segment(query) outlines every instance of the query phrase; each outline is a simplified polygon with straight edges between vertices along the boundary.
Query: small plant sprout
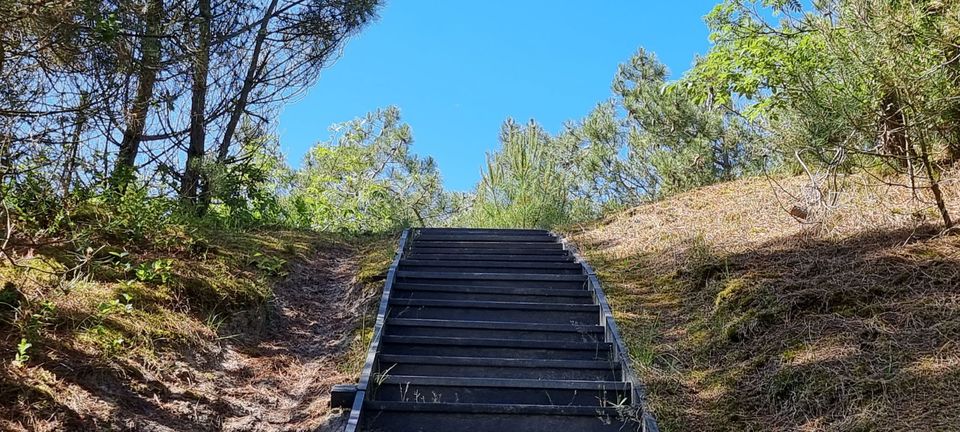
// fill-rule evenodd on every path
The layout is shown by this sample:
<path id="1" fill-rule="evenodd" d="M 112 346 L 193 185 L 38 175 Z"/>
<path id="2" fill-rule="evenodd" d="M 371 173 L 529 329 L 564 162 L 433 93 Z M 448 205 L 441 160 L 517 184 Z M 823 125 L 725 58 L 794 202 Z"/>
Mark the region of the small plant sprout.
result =
<path id="1" fill-rule="evenodd" d="M 158 259 L 149 264 L 145 263 L 141 263 L 135 270 L 136 279 L 142 282 L 155 282 L 161 284 L 166 284 L 171 278 L 173 260 L 168 258 L 166 259 Z"/>
<path id="2" fill-rule="evenodd" d="M 107 253 L 118 261 L 120 261 L 126 258 L 129 254 L 129 252 L 123 251 L 119 252 L 115 251 L 111 251 Z"/>
<path id="3" fill-rule="evenodd" d="M 395 367 L 398 365 L 394 364 L 384 371 L 379 373 L 375 374 L 374 379 L 378 386 L 383 384 L 383 383 L 389 376 L 390 371 Z"/>
<path id="4" fill-rule="evenodd" d="M 98 305 L 98 314 L 101 318 L 118 313 L 130 313 L 133 309 L 133 296 L 128 293 L 121 293 L 118 298 L 105 302 L 100 302 Z"/>
<path id="5" fill-rule="evenodd" d="M 260 270 L 263 271 L 272 276 L 285 276 L 288 274 L 283 269 L 287 262 L 287 261 L 281 258 L 265 255 L 257 251 L 250 259 L 250 263 Z"/>
<path id="6" fill-rule="evenodd" d="M 30 315 L 28 327 L 33 332 L 38 331 L 42 327 L 51 324 L 54 320 L 56 313 L 56 305 L 52 302 L 48 300 L 43 300 L 40 304 L 40 309 Z"/>
<path id="7" fill-rule="evenodd" d="M 27 352 L 32 346 L 32 344 L 28 342 L 26 338 L 21 338 L 21 339 L 17 346 L 17 351 L 12 362 L 15 367 L 20 367 L 24 366 L 30 357 Z"/>

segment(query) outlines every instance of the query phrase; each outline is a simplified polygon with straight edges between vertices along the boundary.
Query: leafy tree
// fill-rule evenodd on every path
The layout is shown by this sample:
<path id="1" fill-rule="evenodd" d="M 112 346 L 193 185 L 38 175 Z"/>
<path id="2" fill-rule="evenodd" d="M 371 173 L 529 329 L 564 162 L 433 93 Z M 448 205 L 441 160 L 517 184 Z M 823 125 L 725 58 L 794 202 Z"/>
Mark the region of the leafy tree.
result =
<path id="1" fill-rule="evenodd" d="M 205 164 L 202 175 L 206 180 L 206 191 L 205 196 L 211 199 L 209 214 L 222 224 L 234 227 L 241 227 L 261 225 L 286 225 L 293 222 L 292 210 L 289 205 L 289 195 L 294 179 L 294 173 L 286 163 L 279 148 L 279 141 L 276 136 L 268 133 L 261 127 L 248 121 L 242 125 L 238 132 L 238 141 L 240 149 L 235 157 L 223 164 L 214 162 Z"/>
<path id="2" fill-rule="evenodd" d="M 289 222 L 286 189 L 290 175 L 266 129 L 280 106 L 318 80 L 320 70 L 337 57 L 346 40 L 375 19 L 380 0 L 228 0 L 222 1 L 140 0 L 41 2 L 1 0 L 0 12 L 0 219 L 8 222 L 0 243 L 0 258 L 31 236 L 72 236 L 73 217 L 91 217 L 99 221 L 140 218 L 150 224 L 208 216 L 216 223 L 235 227 Z M 122 223 L 119 232 L 135 225 Z"/>
<path id="3" fill-rule="evenodd" d="M 185 204 L 200 207 L 200 214 L 210 198 L 201 196 L 207 190 L 204 163 L 226 164 L 245 151 L 235 138 L 244 121 L 267 122 L 282 104 L 315 82 L 321 69 L 335 59 L 346 40 L 375 18 L 379 0 L 230 0 L 222 1 L 138 0 L 66 2 L 32 2 L 4 0 L 0 28 L 0 129 L 2 181 L 13 181 L 26 171 L 58 184 L 64 196 L 74 186 L 110 187 L 120 192 L 134 178 L 149 182 L 155 194 L 180 195 Z"/>
<path id="4" fill-rule="evenodd" d="M 746 100 L 745 114 L 767 124 L 776 150 L 785 155 L 808 156 L 806 163 L 832 170 L 903 173 L 910 177 L 909 186 L 929 192 L 947 228 L 953 225 L 939 181 L 943 167 L 958 159 L 960 80 L 957 52 L 960 5 L 956 2 L 924 1 L 848 0 L 816 3 L 814 10 L 802 11 L 795 2 L 726 0 L 707 16 L 715 46 L 685 78 L 684 84 L 700 101 L 726 104 L 738 100 Z M 784 17 L 775 23 L 760 13 L 766 5 Z"/>
<path id="5" fill-rule="evenodd" d="M 590 212 L 590 200 L 574 196 L 574 172 L 576 165 L 576 148 L 566 145 L 563 141 L 554 139 L 534 121 L 523 127 L 509 118 L 501 128 L 500 139 L 501 148 L 496 152 L 487 156 L 487 165 L 476 188 L 469 212 L 464 215 L 462 223 L 487 227 L 547 228 L 582 218 L 582 214 Z"/>
<path id="6" fill-rule="evenodd" d="M 645 201 L 649 197 L 647 186 L 652 183 L 649 177 L 649 165 L 642 161 L 638 161 L 626 153 L 626 130 L 621 119 L 617 117 L 617 106 L 612 100 L 597 105 L 591 113 L 579 122 L 568 122 L 562 132 L 555 138 L 565 150 L 565 155 L 572 162 L 566 168 L 572 179 L 573 195 L 592 204 L 593 211 L 597 213 L 630 205 Z"/>
<path id="7" fill-rule="evenodd" d="M 752 127 L 727 106 L 705 106 L 695 103 L 682 88 L 668 87 L 666 67 L 652 54 L 641 48 L 629 62 L 621 65 L 612 86 L 627 114 L 626 128 L 627 166 L 622 171 L 631 173 L 630 183 L 639 185 L 648 197 L 652 198 L 722 181 L 730 180 L 750 172 L 760 137 Z"/>
<path id="8" fill-rule="evenodd" d="M 399 108 L 389 107 L 368 114 L 364 117 L 331 127 L 335 135 L 328 141 L 321 143 L 310 150 L 299 172 L 292 198 L 300 223 L 320 230 L 356 232 L 381 232 L 413 225 L 425 226 L 435 224 L 448 215 L 454 198 L 443 193 L 439 172 L 432 158 L 420 158 L 410 152 L 413 139 L 410 127 L 401 121 Z"/>
<path id="9" fill-rule="evenodd" d="M 510 119 L 503 125 L 500 136 L 501 149 L 487 158 L 487 165 L 477 186 L 470 211 L 459 220 L 478 226 L 523 227 L 549 227 L 593 217 L 605 211 L 633 205 L 699 186 L 731 179 L 754 172 L 761 136 L 749 122 L 729 107 L 715 107 L 696 104 L 683 88 L 668 88 L 666 68 L 642 48 L 630 61 L 619 68 L 613 87 L 618 100 L 601 103 L 582 121 L 567 123 L 560 135 L 552 136 L 534 121 L 522 127 Z"/>

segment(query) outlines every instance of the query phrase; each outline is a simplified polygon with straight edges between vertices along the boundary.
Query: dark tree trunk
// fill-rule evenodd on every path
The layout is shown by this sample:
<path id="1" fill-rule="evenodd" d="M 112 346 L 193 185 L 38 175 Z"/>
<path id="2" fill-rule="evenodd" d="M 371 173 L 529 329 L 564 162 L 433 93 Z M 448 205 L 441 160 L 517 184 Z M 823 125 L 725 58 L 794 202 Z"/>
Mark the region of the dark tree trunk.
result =
<path id="1" fill-rule="evenodd" d="M 278 4 L 278 0 L 272 0 L 263 14 L 263 18 L 256 34 L 249 64 L 245 74 L 243 83 L 231 110 L 230 116 L 217 152 L 216 164 L 225 164 L 229 155 L 229 150 L 243 114 L 246 108 L 250 94 L 259 79 L 258 75 L 261 65 L 261 55 L 265 41 L 268 35 L 269 25 Z M 212 200 L 212 186 L 207 179 L 200 187 L 199 207 L 206 210 Z"/>
<path id="2" fill-rule="evenodd" d="M 267 8 L 255 39 L 251 58 L 239 93 L 234 105 L 221 142 L 218 150 L 217 163 L 224 163 L 229 155 L 230 146 L 248 101 L 249 95 L 258 80 L 258 74 L 261 64 L 260 58 L 264 43 L 268 34 L 269 23 L 278 3 L 278 0 L 272 0 Z"/>
<path id="3" fill-rule="evenodd" d="M 6 189 L 7 178 L 11 176 L 11 172 L 13 168 L 12 161 L 10 155 L 10 149 L 13 139 L 12 135 L 6 134 L 2 134 L 0 137 L 0 201 L 2 201 L 4 197 L 3 193 Z"/>
<path id="4" fill-rule="evenodd" d="M 948 229 L 952 228 L 954 224 L 946 204 L 940 185 L 940 180 L 932 165 L 927 144 L 920 147 L 920 156 L 922 164 L 924 165 L 925 173 L 930 183 L 930 187 L 938 210 L 946 228 Z"/>
<path id="5" fill-rule="evenodd" d="M 212 17 L 210 0 L 198 0 L 200 18 L 198 28 L 198 40 L 194 62 L 192 90 L 189 144 L 186 163 L 181 181 L 180 195 L 185 202 L 197 203 L 198 189 L 202 174 L 203 161 L 205 152 L 206 126 L 206 119 L 205 115 L 210 51 L 210 22 Z"/>
<path id="6" fill-rule="evenodd" d="M 899 98 L 894 92 L 890 92 L 884 98 L 882 102 L 880 123 L 881 133 L 881 141 L 883 152 L 887 155 L 896 159 L 899 167 L 908 167 L 908 140 L 905 126 L 906 124 L 904 115 Z"/>
<path id="7" fill-rule="evenodd" d="M 85 105 L 87 104 L 88 94 L 82 93 L 80 99 L 79 106 L 73 132 L 71 138 L 70 146 L 64 162 L 63 171 L 61 177 L 61 193 L 65 203 L 72 186 L 74 174 L 76 167 L 76 160 L 78 155 L 81 137 L 87 121 L 86 109 Z"/>
<path id="8" fill-rule="evenodd" d="M 145 21 L 145 30 L 141 42 L 142 57 L 140 63 L 138 82 L 135 98 L 127 111 L 126 124 L 112 177 L 115 188 L 122 191 L 126 186 L 136 169 L 135 165 L 153 93 L 159 66 L 161 54 L 160 28 L 163 14 L 163 0 L 148 0 Z"/>

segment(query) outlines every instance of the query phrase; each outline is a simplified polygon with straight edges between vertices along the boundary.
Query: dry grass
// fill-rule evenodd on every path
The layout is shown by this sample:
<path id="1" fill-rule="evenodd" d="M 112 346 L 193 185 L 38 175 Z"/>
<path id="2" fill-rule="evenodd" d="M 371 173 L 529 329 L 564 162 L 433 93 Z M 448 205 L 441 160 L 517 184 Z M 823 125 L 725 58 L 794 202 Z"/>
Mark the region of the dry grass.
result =
<path id="1" fill-rule="evenodd" d="M 68 263 L 78 260 L 74 252 L 57 247 L 20 251 L 20 267 L 0 266 L 0 284 L 6 305 L 0 308 L 0 430 L 126 430 L 149 431 L 254 430 L 315 430 L 326 421 L 329 386 L 351 380 L 352 374 L 342 371 L 356 331 L 358 309 L 368 302 L 377 270 L 374 257 L 381 248 L 392 254 L 392 238 L 345 238 L 308 232 L 270 230 L 245 232 L 173 232 L 162 242 L 144 246 L 128 245 L 122 259 L 105 252 L 123 250 L 106 247 L 78 271 L 63 276 Z M 170 259 L 169 280 L 138 280 L 125 264 L 151 263 L 159 259 Z M 33 344 L 24 366 L 11 364 L 21 337 Z"/>
<path id="2" fill-rule="evenodd" d="M 859 177 L 849 178 L 838 207 L 817 216 L 819 224 L 801 224 L 787 213 L 793 204 L 784 192 L 801 195 L 804 178 L 780 179 L 781 191 L 764 179 L 752 179 L 707 187 L 657 203 L 641 206 L 590 224 L 567 229 L 599 271 L 649 393 L 649 402 L 665 431 L 709 430 L 840 431 L 960 430 L 960 244 L 960 236 L 939 236 L 937 213 L 926 204 L 915 200 L 905 188 L 884 186 Z M 960 215 L 960 191 L 954 178 L 945 184 L 954 215 Z"/>

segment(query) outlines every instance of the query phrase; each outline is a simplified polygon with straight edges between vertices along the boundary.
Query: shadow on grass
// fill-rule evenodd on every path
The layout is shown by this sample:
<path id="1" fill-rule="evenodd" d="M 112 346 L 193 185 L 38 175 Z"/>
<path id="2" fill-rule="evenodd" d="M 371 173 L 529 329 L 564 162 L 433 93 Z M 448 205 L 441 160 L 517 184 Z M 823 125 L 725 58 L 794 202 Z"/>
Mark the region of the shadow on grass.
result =
<path id="1" fill-rule="evenodd" d="M 836 240 L 776 239 L 740 254 L 724 254 L 698 242 L 673 245 L 682 252 L 673 259 L 649 253 L 619 259 L 604 254 L 602 245 L 582 244 L 600 274 L 648 388 L 651 405 L 665 430 L 947 430 L 960 423 L 960 283 L 960 241 L 959 237 L 937 238 L 932 230 L 878 230 Z"/>

